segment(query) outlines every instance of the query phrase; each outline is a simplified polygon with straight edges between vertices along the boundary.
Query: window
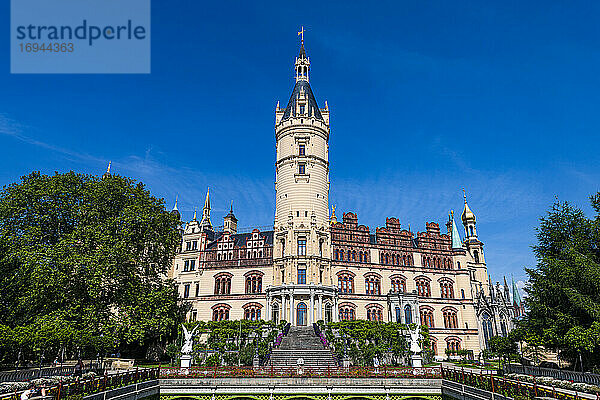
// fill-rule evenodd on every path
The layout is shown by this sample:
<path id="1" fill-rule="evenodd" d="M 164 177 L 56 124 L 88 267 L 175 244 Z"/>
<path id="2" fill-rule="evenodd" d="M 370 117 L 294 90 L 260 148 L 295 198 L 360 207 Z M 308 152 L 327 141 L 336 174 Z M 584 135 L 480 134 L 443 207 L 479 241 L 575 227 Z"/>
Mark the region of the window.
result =
<path id="1" fill-rule="evenodd" d="M 397 293 L 402 293 L 406 292 L 406 281 L 404 278 L 398 277 L 392 277 L 391 282 L 391 284 L 392 292 Z"/>
<path id="2" fill-rule="evenodd" d="M 300 284 L 306 284 L 306 270 L 304 266 L 299 266 L 299 267 L 297 271 L 297 283 Z"/>
<path id="3" fill-rule="evenodd" d="M 185 259 L 184 264 L 183 272 L 188 272 L 189 270 L 190 260 L 186 260 Z"/>
<path id="4" fill-rule="evenodd" d="M 189 298 L 190 292 L 190 284 L 185 284 L 184 287 L 184 292 L 183 297 L 185 298 Z"/>
<path id="5" fill-rule="evenodd" d="M 279 321 L 279 306 L 276 302 L 272 307 L 272 321 L 278 323 Z"/>
<path id="6" fill-rule="evenodd" d="M 262 319 L 261 318 L 261 311 L 262 305 L 261 305 L 257 303 L 250 303 L 243 306 L 244 312 L 244 319 L 253 321 Z"/>
<path id="7" fill-rule="evenodd" d="M 428 328 L 432 328 L 434 327 L 434 323 L 433 310 L 429 308 L 421 308 L 420 313 L 420 319 L 421 325 L 424 325 L 430 327 Z"/>
<path id="8" fill-rule="evenodd" d="M 474 256 L 475 263 L 479 263 L 480 261 L 479 256 L 479 252 L 476 250 L 473 252 Z"/>
<path id="9" fill-rule="evenodd" d="M 256 273 L 251 273 L 246 276 L 245 293 L 250 294 L 261 293 L 262 291 L 262 276 L 260 273 L 254 272 Z"/>
<path id="10" fill-rule="evenodd" d="M 334 252 L 334 258 L 337 260 L 339 260 L 339 251 L 337 248 Z"/>
<path id="11" fill-rule="evenodd" d="M 305 114 L 305 105 L 300 105 L 300 114 L 303 115 Z M 302 75 L 304 75 L 303 72 Z"/>
<path id="12" fill-rule="evenodd" d="M 229 320 L 229 311 L 230 307 L 227 305 L 222 304 L 218 305 L 213 306 L 213 321 Z"/>
<path id="13" fill-rule="evenodd" d="M 231 275 L 229 274 L 220 274 L 222 275 L 217 275 L 215 278 L 215 287 L 214 294 L 219 295 L 223 295 L 230 294 L 231 290 Z"/>
<path id="14" fill-rule="evenodd" d="M 396 321 L 397 323 L 401 323 L 401 309 L 398 307 L 395 308 Z"/>
<path id="15" fill-rule="evenodd" d="M 473 227 L 472 226 L 469 227 L 470 229 L 469 228 L 470 232 L 470 236 L 473 236 L 474 234 Z"/>
<path id="16" fill-rule="evenodd" d="M 458 323 L 457 314 L 456 310 L 450 309 L 444 309 L 443 312 L 444 321 L 444 325 L 446 329 L 454 329 L 458 328 Z"/>
<path id="17" fill-rule="evenodd" d="M 323 254 L 323 240 L 320 240 L 319 243 L 319 255 L 322 256 Z"/>
<path id="18" fill-rule="evenodd" d="M 196 283 L 195 293 L 195 297 L 199 297 L 200 285 L 199 283 Z"/>
<path id="19" fill-rule="evenodd" d="M 353 304 L 347 304 L 341 304 L 339 307 L 339 321 L 356 320 L 355 307 Z"/>
<path id="20" fill-rule="evenodd" d="M 192 250 L 197 250 L 197 246 L 198 242 L 196 241 L 192 241 Z"/>
<path id="21" fill-rule="evenodd" d="M 367 306 L 367 320 L 372 321 L 383 321 L 383 315 L 382 308 L 375 306 Z"/>
<path id="22" fill-rule="evenodd" d="M 365 277 L 365 285 L 366 293 L 368 294 L 375 295 L 379 295 L 381 294 L 381 290 L 380 281 L 379 277 L 375 275 L 369 275 Z"/>
<path id="23" fill-rule="evenodd" d="M 430 284 L 429 280 L 428 280 L 424 278 L 421 278 L 416 280 L 417 292 L 418 296 L 425 297 L 431 297 L 431 293 Z"/>
<path id="24" fill-rule="evenodd" d="M 354 276 L 349 273 L 342 273 L 338 274 L 338 284 L 339 292 L 344 294 L 349 293 L 354 293 L 354 284 L 353 277 Z"/>
<path id="25" fill-rule="evenodd" d="M 189 270 L 191 271 L 195 271 L 196 267 L 195 262 L 196 260 L 194 259 L 192 260 L 190 260 L 190 265 Z"/>
<path id="26" fill-rule="evenodd" d="M 306 167 L 305 163 L 299 163 L 299 167 L 298 172 L 300 175 L 304 175 L 305 173 L 305 165 Z"/>
<path id="27" fill-rule="evenodd" d="M 411 324 L 412 322 L 412 310 L 411 306 L 407 304 L 404 308 L 405 318 L 405 324 Z"/>
<path id="28" fill-rule="evenodd" d="M 186 241 L 186 251 L 190 251 L 191 249 L 191 241 Z"/>
<path id="29" fill-rule="evenodd" d="M 452 339 L 447 339 L 447 348 L 451 353 L 455 353 L 459 351 L 461 349 L 459 340 L 454 338 L 450 338 Z"/>
<path id="30" fill-rule="evenodd" d="M 298 239 L 298 255 L 301 256 L 305 256 L 306 254 L 306 239 L 302 238 L 300 239 Z"/>
<path id="31" fill-rule="evenodd" d="M 305 146 L 304 144 L 300 144 L 299 147 L 299 154 L 300 156 L 304 156 L 305 154 Z"/>
<path id="32" fill-rule="evenodd" d="M 444 280 L 440 282 L 440 287 L 441 297 L 444 298 L 450 299 L 454 298 L 453 283 L 448 280 Z"/>

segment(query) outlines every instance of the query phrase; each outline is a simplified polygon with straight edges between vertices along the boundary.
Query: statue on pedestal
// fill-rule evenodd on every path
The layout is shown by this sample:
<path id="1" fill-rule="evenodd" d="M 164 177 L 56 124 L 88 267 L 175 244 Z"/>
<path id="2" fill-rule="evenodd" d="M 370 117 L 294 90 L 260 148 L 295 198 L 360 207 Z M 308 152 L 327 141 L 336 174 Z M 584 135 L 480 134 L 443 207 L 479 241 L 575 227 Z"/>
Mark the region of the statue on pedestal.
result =
<path id="1" fill-rule="evenodd" d="M 414 330 L 410 329 L 409 328 L 410 340 L 411 362 L 411 366 L 417 368 L 422 367 L 422 354 L 421 356 L 422 349 L 419 343 L 420 333 L 420 326 L 417 325 Z"/>
<path id="2" fill-rule="evenodd" d="M 191 366 L 191 361 L 192 357 L 191 354 L 193 350 L 193 338 L 196 331 L 199 325 L 196 326 L 191 332 L 182 324 L 184 336 L 184 343 L 181 350 L 182 355 L 181 356 L 180 366 L 182 374 L 188 374 Z"/>

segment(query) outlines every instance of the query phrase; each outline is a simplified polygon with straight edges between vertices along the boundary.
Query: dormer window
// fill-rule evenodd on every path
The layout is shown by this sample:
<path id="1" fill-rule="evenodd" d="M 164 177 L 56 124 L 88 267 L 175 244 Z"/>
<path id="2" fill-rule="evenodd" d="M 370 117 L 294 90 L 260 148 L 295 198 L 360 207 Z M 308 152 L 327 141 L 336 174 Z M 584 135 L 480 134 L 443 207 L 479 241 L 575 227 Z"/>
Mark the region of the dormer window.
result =
<path id="1" fill-rule="evenodd" d="M 305 169 L 306 165 L 304 163 L 300 163 L 299 165 L 298 172 L 300 175 L 304 175 L 305 173 Z"/>
<path id="2" fill-rule="evenodd" d="M 300 144 L 299 147 L 299 154 L 300 156 L 304 156 L 305 154 L 305 146 L 304 144 Z"/>

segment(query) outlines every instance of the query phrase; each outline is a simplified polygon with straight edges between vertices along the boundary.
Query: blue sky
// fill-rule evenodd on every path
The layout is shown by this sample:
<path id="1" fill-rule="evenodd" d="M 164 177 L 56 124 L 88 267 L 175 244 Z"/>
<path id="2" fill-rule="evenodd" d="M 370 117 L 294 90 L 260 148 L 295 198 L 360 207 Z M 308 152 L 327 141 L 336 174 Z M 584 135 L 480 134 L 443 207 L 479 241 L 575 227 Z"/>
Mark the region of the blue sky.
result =
<path id="1" fill-rule="evenodd" d="M 297 30 L 304 24 L 307 51 L 311 59 L 311 85 L 321 107 L 327 99 L 331 112 L 331 203 L 337 205 L 338 213 L 356 211 L 360 222 L 374 228 L 385 224 L 385 216 L 397 216 L 403 225 L 422 231 L 427 220 L 444 224 L 450 208 L 460 215 L 463 186 L 467 190 L 470 206 L 477 215 L 479 237 L 485 244 L 488 267 L 494 280 L 513 273 L 516 280 L 526 277 L 521 268 L 535 264 L 530 248 L 538 221 L 556 198 L 571 201 L 591 213 L 587 197 L 600 189 L 600 73 L 600 2 L 512 1 L 482 2 L 360 2 L 211 2 L 154 0 L 152 6 L 152 74 L 144 75 L 9 75 L 9 39 L 1 40 L 0 91 L 0 184 L 7 185 L 33 170 L 102 174 L 111 159 L 113 171 L 142 181 L 171 208 L 176 194 L 185 219 L 191 218 L 194 207 L 201 207 L 207 185 L 211 187 L 214 223 L 220 222 L 232 198 L 241 227 L 272 225 L 274 205 L 274 108 L 278 100 L 285 104 L 293 85 L 293 60 L 299 48 Z M 0 4 L 4 35 L 8 35 L 9 3 Z"/>

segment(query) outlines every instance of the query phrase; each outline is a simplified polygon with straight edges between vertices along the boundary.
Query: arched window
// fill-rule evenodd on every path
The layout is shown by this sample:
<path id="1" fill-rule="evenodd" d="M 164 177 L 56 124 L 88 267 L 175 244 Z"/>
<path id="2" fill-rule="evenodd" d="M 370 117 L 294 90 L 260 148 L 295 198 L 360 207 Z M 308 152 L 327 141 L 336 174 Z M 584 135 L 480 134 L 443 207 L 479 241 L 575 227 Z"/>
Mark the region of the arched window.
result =
<path id="1" fill-rule="evenodd" d="M 407 263 L 407 258 L 405 254 L 402 259 L 403 261 L 403 265 L 405 266 L 409 265 Z"/>
<path id="2" fill-rule="evenodd" d="M 331 320 L 333 320 L 332 315 L 333 317 L 332 308 L 332 304 L 330 303 L 326 303 L 325 306 L 325 323 L 329 323 L 334 321 Z"/>
<path id="3" fill-rule="evenodd" d="M 403 277 L 397 276 L 392 276 L 391 279 L 391 284 L 392 292 L 397 293 L 402 293 L 406 292 L 406 281 Z"/>
<path id="4" fill-rule="evenodd" d="M 338 260 L 339 260 L 339 250 L 337 249 L 335 249 L 334 254 L 335 259 Z"/>
<path id="5" fill-rule="evenodd" d="M 248 303 L 242 307 L 244 310 L 244 319 L 253 321 L 262 319 L 261 318 L 261 311 L 262 305 L 258 303 Z"/>
<path id="6" fill-rule="evenodd" d="M 347 261 L 351 261 L 351 251 L 349 250 L 347 250 Z"/>
<path id="7" fill-rule="evenodd" d="M 377 321 L 382 322 L 383 320 L 383 308 L 379 305 L 368 305 L 366 306 L 367 310 L 367 320 L 372 321 Z"/>
<path id="8" fill-rule="evenodd" d="M 451 352 L 455 354 L 457 352 L 461 349 L 460 343 L 459 339 L 455 338 L 448 338 L 447 340 L 446 338 L 447 345 L 447 349 Z"/>
<path id="9" fill-rule="evenodd" d="M 354 293 L 354 275 L 348 272 L 342 272 L 338 273 L 338 288 L 340 293 L 344 293 L 345 294 L 350 293 Z"/>
<path id="10" fill-rule="evenodd" d="M 405 324 L 410 324 L 413 322 L 412 319 L 412 308 L 411 306 L 407 304 L 404 308 L 405 320 Z"/>
<path id="11" fill-rule="evenodd" d="M 470 236 L 473 236 L 474 234 L 473 228 L 472 226 L 469 227 L 470 229 L 469 228 L 470 232 Z"/>
<path id="12" fill-rule="evenodd" d="M 422 307 L 420 310 L 420 319 L 421 325 L 424 325 L 430 327 L 428 328 L 433 328 L 434 324 L 433 309 L 432 309 L 428 307 Z"/>
<path id="13" fill-rule="evenodd" d="M 465 293 L 464 289 L 461 289 L 461 295 L 462 299 L 465 299 Z"/>
<path id="14" fill-rule="evenodd" d="M 213 311 L 213 321 L 229 320 L 229 314 L 230 306 L 225 304 L 218 304 L 212 307 Z"/>
<path id="15" fill-rule="evenodd" d="M 375 295 L 380 295 L 381 293 L 381 289 L 380 280 L 379 276 L 375 275 L 366 275 L 365 278 L 365 284 L 366 294 Z"/>
<path id="16" fill-rule="evenodd" d="M 257 271 L 253 271 L 246 274 L 246 278 L 245 293 L 252 294 L 258 293 L 262 293 L 262 273 Z"/>
<path id="17" fill-rule="evenodd" d="M 420 278 L 416 279 L 417 292 L 418 296 L 425 297 L 431 297 L 431 293 L 430 284 L 429 280 L 425 278 Z"/>
<path id="18" fill-rule="evenodd" d="M 482 327 L 484 335 L 485 347 L 488 348 L 488 343 L 490 339 L 494 336 L 493 333 L 492 320 L 490 316 L 487 312 L 483 313 L 482 323 Z"/>
<path id="19" fill-rule="evenodd" d="M 339 320 L 341 321 L 350 320 L 354 320 L 356 319 L 355 308 L 356 308 L 354 304 L 350 303 L 343 303 L 339 305 Z"/>
<path id="20" fill-rule="evenodd" d="M 297 325 L 302 326 L 308 325 L 307 324 L 307 307 L 305 303 L 304 302 L 300 302 L 297 306 L 297 317 L 296 321 Z"/>
<path id="21" fill-rule="evenodd" d="M 447 308 L 443 310 L 442 309 L 444 321 L 444 327 L 447 329 L 454 329 L 458 328 L 458 326 L 457 311 L 453 309 L 449 308 Z"/>
<path id="22" fill-rule="evenodd" d="M 230 294 L 231 290 L 231 279 L 232 275 L 227 273 L 223 273 L 215 276 L 215 287 L 214 294 L 219 295 L 223 295 Z"/>
<path id="23" fill-rule="evenodd" d="M 479 257 L 479 252 L 476 250 L 474 250 L 473 255 L 474 253 L 474 257 L 475 263 L 479 263 L 480 262 Z"/>
<path id="24" fill-rule="evenodd" d="M 271 312 L 273 322 L 278 323 L 279 321 L 279 305 L 278 303 L 274 303 L 272 306 L 272 314 Z"/>
<path id="25" fill-rule="evenodd" d="M 441 297 L 444 298 L 450 299 L 454 298 L 453 283 L 452 281 L 445 279 L 441 281 L 440 282 L 440 289 Z"/>

